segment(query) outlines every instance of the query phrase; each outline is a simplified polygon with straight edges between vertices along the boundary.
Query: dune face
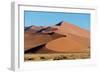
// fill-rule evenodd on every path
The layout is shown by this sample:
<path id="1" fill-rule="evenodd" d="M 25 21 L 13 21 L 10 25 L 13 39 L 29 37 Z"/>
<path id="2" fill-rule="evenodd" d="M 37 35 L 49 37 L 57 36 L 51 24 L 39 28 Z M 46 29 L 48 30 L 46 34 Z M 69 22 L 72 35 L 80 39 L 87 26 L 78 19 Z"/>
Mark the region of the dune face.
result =
<path id="1" fill-rule="evenodd" d="M 69 36 L 71 37 L 63 37 L 52 41 L 48 43 L 47 42 L 46 48 L 56 51 L 61 52 L 88 52 L 89 48 L 87 47 L 90 45 L 87 45 L 89 44 L 85 45 L 86 40 L 85 43 L 82 39 L 82 41 L 80 41 L 77 39 L 73 39 L 73 37 Z M 78 38 L 78 37 L 77 36 L 77 38 Z"/>
<path id="2" fill-rule="evenodd" d="M 55 32 L 57 33 L 67 35 L 69 33 L 79 36 L 89 38 L 90 36 L 90 35 L 89 31 L 86 30 L 79 27 L 66 22 L 62 22 L 60 23 L 56 26 L 60 26 L 58 27 L 58 31 Z"/>
<path id="3" fill-rule="evenodd" d="M 67 34 L 69 35 L 70 38 L 71 36 L 71 40 L 72 38 L 75 42 L 76 41 L 84 46 L 86 46 L 86 48 L 89 48 L 90 46 L 90 39 L 85 37 L 81 37 L 76 35 L 71 34 Z"/>

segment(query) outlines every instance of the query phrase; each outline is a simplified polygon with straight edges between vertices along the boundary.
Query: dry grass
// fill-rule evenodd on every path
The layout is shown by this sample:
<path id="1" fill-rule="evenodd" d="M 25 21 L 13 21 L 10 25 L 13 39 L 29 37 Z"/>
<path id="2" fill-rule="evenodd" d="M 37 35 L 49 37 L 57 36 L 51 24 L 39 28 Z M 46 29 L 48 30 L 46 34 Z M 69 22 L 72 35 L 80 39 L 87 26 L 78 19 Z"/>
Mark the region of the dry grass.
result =
<path id="1" fill-rule="evenodd" d="M 67 60 L 80 59 L 86 59 L 90 58 L 90 53 L 89 52 L 85 52 L 83 53 L 61 53 L 47 54 L 25 54 L 24 56 L 24 60 L 27 61 L 41 61 L 54 60 Z"/>

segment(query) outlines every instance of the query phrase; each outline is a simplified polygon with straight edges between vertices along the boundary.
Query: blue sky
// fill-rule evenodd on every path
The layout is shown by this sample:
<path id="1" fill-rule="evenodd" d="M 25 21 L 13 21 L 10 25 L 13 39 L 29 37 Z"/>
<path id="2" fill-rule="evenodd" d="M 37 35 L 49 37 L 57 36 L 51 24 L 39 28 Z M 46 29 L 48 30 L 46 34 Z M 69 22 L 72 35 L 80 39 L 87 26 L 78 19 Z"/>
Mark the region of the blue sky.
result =
<path id="1" fill-rule="evenodd" d="M 48 26 L 56 24 L 62 21 L 68 22 L 78 26 L 85 29 L 89 30 L 90 28 L 90 14 L 86 13 L 71 13 L 57 12 L 49 12 L 35 11 L 24 11 L 24 25 L 27 26 L 35 25 L 38 26 Z"/>

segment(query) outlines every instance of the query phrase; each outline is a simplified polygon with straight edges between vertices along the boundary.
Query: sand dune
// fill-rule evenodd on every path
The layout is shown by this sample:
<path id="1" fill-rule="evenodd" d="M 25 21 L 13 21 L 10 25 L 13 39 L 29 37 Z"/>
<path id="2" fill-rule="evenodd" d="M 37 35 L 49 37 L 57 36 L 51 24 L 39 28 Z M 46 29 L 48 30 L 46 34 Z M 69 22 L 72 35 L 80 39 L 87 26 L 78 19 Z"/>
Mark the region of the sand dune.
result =
<path id="1" fill-rule="evenodd" d="M 59 52 L 57 53 L 62 52 L 88 52 L 90 47 L 90 35 L 89 31 L 86 30 L 72 24 L 65 22 L 60 22 L 60 23 L 54 26 L 44 27 L 32 26 L 26 30 L 28 30 L 29 31 L 25 31 L 24 40 L 24 45 L 25 51 L 30 51 L 28 52 L 32 51 L 36 53 L 50 53 Z M 40 46 L 43 45 L 42 47 Z"/>
<path id="2" fill-rule="evenodd" d="M 62 35 L 55 33 L 51 35 L 47 34 L 35 33 L 25 32 L 24 39 L 24 46 L 25 50 L 24 48 L 25 51 L 38 46 L 45 44 L 48 42 L 61 37 L 64 37 L 64 35 Z"/>
<path id="3" fill-rule="evenodd" d="M 68 38 L 69 37 L 75 41 L 85 46 L 87 47 L 85 48 L 89 48 L 90 46 L 90 39 L 85 37 L 81 37 L 76 35 L 70 34 L 68 34 Z"/>
<path id="4" fill-rule="evenodd" d="M 86 46 L 81 43 L 76 39 L 75 41 L 73 38 L 74 37 L 61 37 L 63 38 L 59 38 L 48 43 L 47 42 L 46 48 L 48 48 L 48 49 L 60 52 L 88 52 L 89 48 L 88 50 L 88 46 Z"/>
<path id="5" fill-rule="evenodd" d="M 89 31 L 86 30 L 72 24 L 65 22 L 59 23 L 62 25 L 59 26 L 57 31 L 54 31 L 57 33 L 67 35 L 69 33 L 79 36 L 89 38 L 90 36 L 90 35 Z"/>
<path id="6" fill-rule="evenodd" d="M 47 43 L 46 48 L 48 48 L 48 49 L 60 52 L 88 52 L 90 47 L 90 36 L 89 31 L 83 29 L 79 27 L 66 22 L 61 22 L 58 24 L 57 25 L 58 30 L 54 32 L 57 33 L 62 34 L 67 36 L 65 37 L 59 38 L 50 42 Z"/>
<path id="7" fill-rule="evenodd" d="M 25 50 L 27 50 L 34 47 L 44 44 L 51 40 L 51 37 L 48 35 L 42 35 L 29 33 L 25 33 L 24 39 L 25 41 L 24 42 L 24 46 Z"/>
<path id="8" fill-rule="evenodd" d="M 29 32 L 34 33 L 39 30 L 43 28 L 42 26 L 31 26 L 24 28 L 25 32 Z"/>

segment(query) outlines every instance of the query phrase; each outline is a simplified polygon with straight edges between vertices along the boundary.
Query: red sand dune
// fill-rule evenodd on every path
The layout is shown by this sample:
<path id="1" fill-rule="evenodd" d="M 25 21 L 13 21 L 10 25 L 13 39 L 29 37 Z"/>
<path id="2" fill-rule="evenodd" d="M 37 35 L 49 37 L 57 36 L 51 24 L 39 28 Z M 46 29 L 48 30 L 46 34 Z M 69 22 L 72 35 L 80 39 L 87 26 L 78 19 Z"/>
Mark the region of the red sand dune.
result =
<path id="1" fill-rule="evenodd" d="M 39 33 L 41 34 L 37 33 L 25 32 L 24 37 L 24 49 L 25 51 L 38 46 L 48 43 L 48 42 L 61 37 L 64 37 L 64 35 L 62 35 L 55 33 L 51 35 L 47 34 L 43 34 Z"/>
<path id="2" fill-rule="evenodd" d="M 46 48 L 47 48 L 54 51 L 61 52 L 88 52 L 89 48 L 88 50 L 88 46 L 86 46 L 81 43 L 77 40 L 75 40 L 71 37 L 61 37 L 63 38 L 59 38 L 48 43 L 47 42 Z"/>
<path id="3" fill-rule="evenodd" d="M 89 38 L 90 36 L 90 35 L 89 31 L 86 30 L 72 24 L 66 22 L 62 22 L 61 24 L 62 25 L 58 27 L 58 31 L 55 32 L 58 33 L 67 35 L 69 33 L 79 36 Z"/>
<path id="4" fill-rule="evenodd" d="M 50 28 L 50 32 L 52 27 L 53 28 L 57 28 L 56 30 L 51 30 L 54 31 L 54 34 L 53 35 L 41 33 L 42 34 L 34 33 L 33 34 L 33 30 L 36 31 L 38 30 L 36 29 L 40 29 L 44 27 L 38 27 L 40 28 L 32 26 L 30 30 L 31 31 L 25 32 L 24 40 L 25 39 L 24 43 L 25 51 L 30 49 L 31 48 L 37 47 L 38 46 L 42 44 L 46 44 L 44 47 L 37 51 L 37 53 L 39 52 L 43 53 L 41 52 L 48 52 L 49 54 L 49 51 L 60 52 L 88 52 L 90 48 L 90 32 L 86 30 L 72 24 L 66 22 L 62 22 L 61 25 L 57 26 L 53 26 Z M 44 30 L 46 31 L 42 31 L 45 32 L 49 32 L 49 30 Z M 64 36 L 65 35 L 67 36 Z"/>
<path id="5" fill-rule="evenodd" d="M 43 35 L 37 34 L 33 34 L 29 32 L 25 32 L 24 39 L 24 47 L 25 49 L 23 50 L 29 50 L 27 49 L 33 48 L 40 45 L 44 44 L 51 40 L 51 37 L 48 35 Z"/>
<path id="6" fill-rule="evenodd" d="M 70 24 L 71 23 L 62 22 L 60 26 L 56 27 L 58 28 L 58 30 L 54 32 L 61 34 L 66 35 L 66 37 L 59 38 L 50 42 L 47 43 L 46 48 L 48 48 L 48 49 L 60 52 L 88 52 L 90 47 L 90 41 L 89 34 L 90 36 L 89 31 L 83 29 L 77 26 Z"/>
<path id="7" fill-rule="evenodd" d="M 76 35 L 70 34 L 68 34 L 69 38 L 70 36 L 72 40 L 73 39 L 75 41 L 76 41 L 81 44 L 85 46 L 87 47 L 85 48 L 89 48 L 90 46 L 90 39 L 85 37 L 81 37 Z"/>

